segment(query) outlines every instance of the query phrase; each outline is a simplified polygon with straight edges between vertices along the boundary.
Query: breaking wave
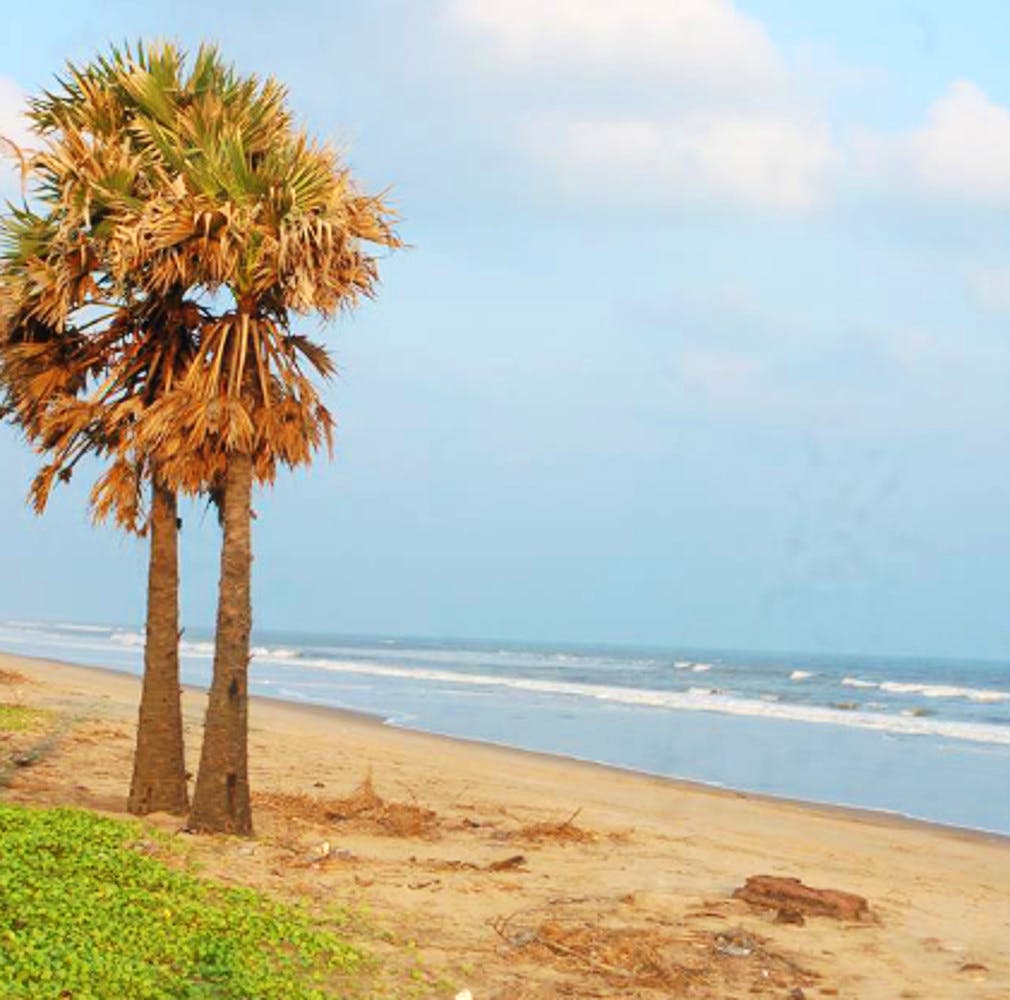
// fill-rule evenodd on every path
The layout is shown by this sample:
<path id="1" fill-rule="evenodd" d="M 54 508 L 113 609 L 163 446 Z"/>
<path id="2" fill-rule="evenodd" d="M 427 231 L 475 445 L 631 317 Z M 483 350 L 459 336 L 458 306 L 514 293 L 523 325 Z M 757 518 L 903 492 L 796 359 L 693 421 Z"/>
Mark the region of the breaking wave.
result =
<path id="1" fill-rule="evenodd" d="M 759 698 L 743 698 L 722 693 L 717 689 L 694 688 L 688 691 L 664 691 L 499 675 L 462 673 L 433 669 L 302 657 L 298 662 L 298 668 L 308 668 L 347 675 L 358 675 L 453 685 L 501 688 L 545 695 L 564 696 L 632 706 L 706 712 L 818 724 L 828 724 L 907 735 L 937 736 L 980 743 L 1010 744 L 1010 727 L 923 717 L 887 715 L 881 713 L 770 701 Z"/>
<path id="2" fill-rule="evenodd" d="M 951 685 L 891 681 L 875 682 L 846 676 L 841 683 L 846 686 L 867 689 L 877 689 L 894 694 L 919 695 L 928 698 L 959 698 L 981 703 L 997 703 L 1010 700 L 1010 692 L 991 689 L 982 689 Z"/>

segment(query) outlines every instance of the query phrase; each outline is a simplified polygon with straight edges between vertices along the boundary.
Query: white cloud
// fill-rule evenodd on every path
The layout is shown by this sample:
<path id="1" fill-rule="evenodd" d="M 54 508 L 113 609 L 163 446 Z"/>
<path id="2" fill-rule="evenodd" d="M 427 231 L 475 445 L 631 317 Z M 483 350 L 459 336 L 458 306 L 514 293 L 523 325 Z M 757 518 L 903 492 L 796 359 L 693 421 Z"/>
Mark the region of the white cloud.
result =
<path id="1" fill-rule="evenodd" d="M 0 135 L 4 135 L 12 138 L 16 141 L 22 141 L 27 134 L 27 124 L 23 116 L 25 105 L 25 96 L 19 86 L 10 79 L 0 77 Z"/>
<path id="2" fill-rule="evenodd" d="M 899 135 L 869 139 L 857 144 L 856 160 L 871 177 L 891 187 L 913 192 L 930 198 L 988 205 L 1010 205 L 1010 109 L 991 100 L 980 87 L 969 81 L 955 81 L 928 110 L 926 122 L 918 128 Z"/>
<path id="3" fill-rule="evenodd" d="M 457 26 L 482 37 L 496 58 L 486 68 L 535 84 L 525 92 L 534 96 L 514 127 L 523 153 L 537 167 L 547 166 L 564 195 L 590 196 L 599 205 L 645 204 L 659 210 L 766 210 L 801 213 L 819 205 L 836 154 L 824 115 L 810 109 L 798 79 L 791 75 L 761 23 L 739 11 L 730 0 L 448 0 Z"/>
<path id="4" fill-rule="evenodd" d="M 0 77 L 0 139 L 8 139 L 20 145 L 25 145 L 28 140 L 27 124 L 23 116 L 25 105 L 25 95 L 14 82 L 6 78 Z M 15 160 L 10 156 L 11 150 L 0 140 L 0 197 L 13 197 L 19 189 L 19 173 Z"/>
<path id="5" fill-rule="evenodd" d="M 846 190 L 861 200 L 876 195 L 934 205 L 1010 206 L 1010 106 L 1000 105 L 970 80 L 955 81 L 927 110 L 919 127 L 838 141 L 827 121 L 823 89 L 824 52 L 804 65 L 799 48 L 779 51 L 761 22 L 739 10 L 732 0 L 444 0 L 455 28 L 478 40 L 484 72 L 507 75 L 530 100 L 511 125 L 501 120 L 503 134 L 518 136 L 519 148 L 534 165 L 549 167 L 556 192 L 594 198 L 596 203 L 679 210 L 756 210 L 799 213 L 824 205 Z M 1003 294 L 980 286 L 974 292 L 981 303 Z"/>
<path id="6" fill-rule="evenodd" d="M 494 52 L 506 63 L 516 67 L 543 64 L 553 68 L 578 67 L 594 71 L 611 71 L 709 87 L 739 89 L 767 83 L 779 73 L 779 57 L 760 23 L 737 10 L 729 0 L 453 0 L 450 10 L 458 24 L 485 37 Z"/>
<path id="7" fill-rule="evenodd" d="M 991 101 L 979 87 L 967 81 L 958 81 L 930 108 L 927 125 L 908 136 L 907 151 L 911 165 L 926 188 L 938 194 L 987 201 L 1010 201 L 1010 110 Z"/>
<path id="8" fill-rule="evenodd" d="M 817 205 L 834 156 L 830 136 L 825 126 L 786 115 L 757 114 L 717 109 L 691 112 L 669 120 L 570 121 L 555 129 L 538 129 L 533 142 L 553 159 L 563 177 L 591 185 L 598 195 L 636 201 L 642 198 L 662 207 L 700 205 L 706 207 L 730 206 L 802 212 Z"/>

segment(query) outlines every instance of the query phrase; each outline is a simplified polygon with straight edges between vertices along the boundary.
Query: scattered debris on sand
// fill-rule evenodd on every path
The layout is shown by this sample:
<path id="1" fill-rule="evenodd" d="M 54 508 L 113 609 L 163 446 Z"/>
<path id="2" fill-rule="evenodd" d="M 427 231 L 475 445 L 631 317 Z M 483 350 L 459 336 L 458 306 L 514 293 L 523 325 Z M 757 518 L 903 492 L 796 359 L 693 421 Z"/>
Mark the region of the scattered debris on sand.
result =
<path id="1" fill-rule="evenodd" d="M 509 871 L 526 870 L 526 859 L 524 855 L 515 855 L 483 865 L 472 862 L 452 859 L 448 860 L 440 859 L 431 859 L 424 862 L 425 867 L 435 870 L 450 871 L 501 872 Z M 411 861 L 417 864 L 417 859 L 412 857 Z"/>
<path id="2" fill-rule="evenodd" d="M 595 843 L 599 838 L 595 832 L 576 826 L 574 822 L 581 811 L 581 807 L 563 822 L 542 822 L 529 825 L 502 834 L 502 839 L 519 840 L 531 843 L 555 842 L 560 843 Z"/>
<path id="3" fill-rule="evenodd" d="M 532 926 L 515 923 L 512 917 L 496 922 L 494 929 L 510 946 L 523 952 L 525 957 L 539 961 L 552 960 L 568 970 L 596 973 L 612 984 L 682 990 L 691 974 L 665 954 L 667 942 L 660 932 L 624 927 L 609 927 L 577 919 L 545 919 Z"/>
<path id="4" fill-rule="evenodd" d="M 272 809 L 288 817 L 322 825 L 350 824 L 357 828 L 399 837 L 431 837 L 437 835 L 440 827 L 439 818 L 434 811 L 414 803 L 392 802 L 385 800 L 376 793 L 370 772 L 355 790 L 344 798 L 330 799 L 304 794 L 291 794 L 268 792 L 257 794 L 254 798 L 255 804 Z"/>
<path id="5" fill-rule="evenodd" d="M 752 992 L 776 991 L 779 996 L 814 985 L 820 976 L 785 956 L 772 951 L 764 939 L 739 927 L 717 933 L 694 929 L 679 923 L 650 922 L 632 926 L 611 906 L 587 899 L 558 899 L 551 905 L 524 910 L 494 921 L 492 927 L 517 960 L 553 965 L 563 972 L 597 977 L 612 988 L 627 989 L 661 990 L 666 996 L 720 996 L 742 988 Z"/>

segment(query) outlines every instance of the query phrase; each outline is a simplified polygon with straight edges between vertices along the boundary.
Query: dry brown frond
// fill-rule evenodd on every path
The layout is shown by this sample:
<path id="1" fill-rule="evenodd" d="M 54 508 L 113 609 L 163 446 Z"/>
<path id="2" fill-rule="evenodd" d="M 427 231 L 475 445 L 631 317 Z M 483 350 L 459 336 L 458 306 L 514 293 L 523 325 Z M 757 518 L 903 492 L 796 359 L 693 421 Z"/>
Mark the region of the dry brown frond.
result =
<path id="1" fill-rule="evenodd" d="M 95 515 L 128 526 L 142 524 L 139 485 L 155 466 L 170 487 L 196 494 L 214 489 L 232 452 L 252 453 L 257 481 L 272 483 L 278 467 L 306 464 L 324 444 L 330 450 L 335 423 L 306 373 L 326 378 L 334 373 L 334 363 L 322 343 L 290 330 L 290 314 L 315 312 L 327 318 L 373 294 L 379 276 L 375 251 L 401 246 L 385 199 L 360 193 L 336 153 L 294 128 L 283 88 L 274 81 L 240 76 L 211 48 L 200 49 L 191 65 L 174 47 L 159 45 L 141 51 L 122 50 L 70 71 L 58 90 L 30 101 L 30 116 L 40 148 L 22 158 L 39 207 L 35 212 L 18 210 L 0 223 L 6 250 L 0 263 L 0 387 L 5 408 L 48 459 L 33 488 L 34 503 L 43 508 L 54 482 L 68 474 L 83 454 L 95 453 L 110 464 L 91 492 Z M 195 305 L 194 297 L 205 291 L 226 293 L 235 306 L 215 316 Z"/>

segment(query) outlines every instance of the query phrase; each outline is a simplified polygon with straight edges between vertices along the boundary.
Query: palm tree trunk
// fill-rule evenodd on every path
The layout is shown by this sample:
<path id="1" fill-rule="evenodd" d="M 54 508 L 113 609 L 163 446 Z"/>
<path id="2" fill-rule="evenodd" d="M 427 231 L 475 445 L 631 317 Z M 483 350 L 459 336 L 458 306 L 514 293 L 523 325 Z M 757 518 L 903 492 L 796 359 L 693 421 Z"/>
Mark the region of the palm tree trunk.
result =
<path id="1" fill-rule="evenodd" d="M 247 675 L 250 658 L 251 606 L 251 513 L 252 461 L 249 455 L 235 453 L 229 456 L 223 496 L 223 538 L 220 574 L 213 677 L 204 729 L 204 738 L 189 824 L 190 829 L 246 835 L 253 833 L 248 775 L 247 733 L 248 690 Z"/>
<path id="2" fill-rule="evenodd" d="M 138 815 L 159 811 L 182 814 L 188 806 L 179 677 L 179 641 L 177 523 L 176 494 L 152 477 L 151 494 L 150 545 L 144 671 L 133 772 L 127 810 Z"/>

